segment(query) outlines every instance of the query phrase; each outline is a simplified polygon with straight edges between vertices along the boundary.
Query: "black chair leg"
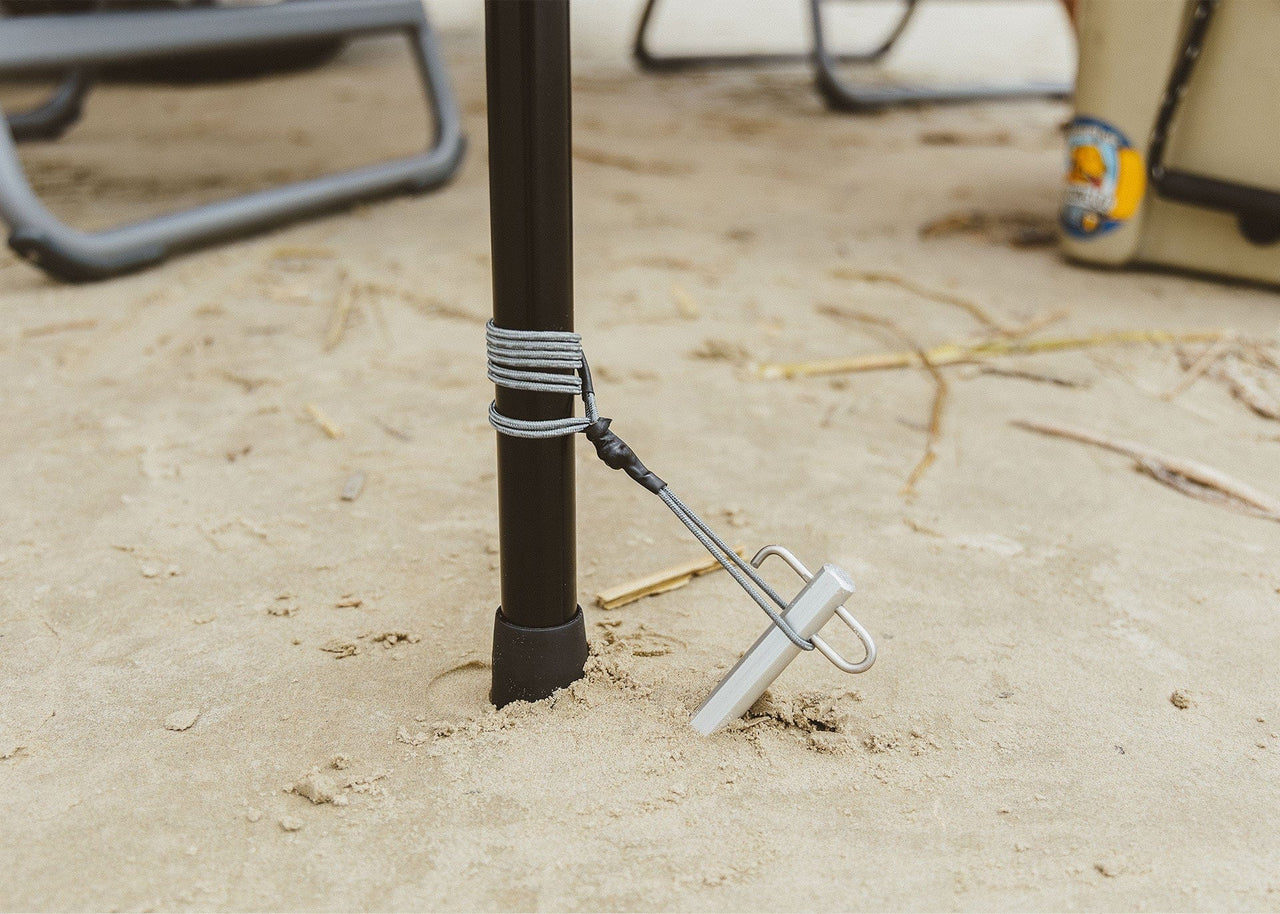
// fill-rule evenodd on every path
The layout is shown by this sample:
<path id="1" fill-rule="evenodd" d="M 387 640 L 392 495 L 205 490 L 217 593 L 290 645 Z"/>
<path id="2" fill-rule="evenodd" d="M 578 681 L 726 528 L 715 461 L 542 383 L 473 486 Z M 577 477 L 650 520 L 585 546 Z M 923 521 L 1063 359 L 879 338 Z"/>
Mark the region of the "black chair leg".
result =
<path id="1" fill-rule="evenodd" d="M 827 49 L 822 8 L 826 0 L 809 0 L 810 12 L 814 42 L 813 57 L 816 87 L 829 108 L 840 111 L 867 113 L 898 105 L 1025 99 L 1034 97 L 1065 98 L 1071 94 L 1072 87 L 1069 83 L 1051 82 L 1030 82 L 1006 84 L 976 84 L 953 86 L 858 85 L 842 76 L 839 69 L 840 58 Z M 901 34 L 917 4 L 917 0 L 907 0 L 907 9 L 890 39 L 883 47 L 882 53 L 891 48 Z"/>
<path id="2" fill-rule="evenodd" d="M 812 52 L 776 53 L 735 53 L 712 55 L 670 55 L 655 53 L 650 46 L 650 32 L 659 0 L 646 0 L 633 40 L 633 57 L 642 70 L 661 73 L 721 68 L 763 67 L 807 63 L 812 59 Z M 870 51 L 858 53 L 842 53 L 835 55 L 836 62 L 848 64 L 871 63 L 878 61 L 890 50 L 905 27 L 916 0 L 906 0 L 903 15 L 887 38 Z"/>
<path id="3" fill-rule="evenodd" d="M 823 11 L 826 0 L 807 0 L 814 44 L 810 53 L 656 54 L 650 45 L 650 34 L 659 0 L 646 0 L 634 37 L 633 55 L 640 69 L 652 72 L 664 72 L 733 67 L 757 67 L 811 63 L 814 69 L 816 89 L 832 110 L 866 113 L 897 105 L 909 104 L 1069 96 L 1072 88 L 1069 83 L 1049 82 L 925 87 L 915 86 L 859 85 L 841 74 L 841 65 L 878 63 L 892 50 L 906 29 L 919 5 L 918 0 L 904 0 L 901 15 L 886 37 L 870 50 L 856 53 L 833 52 L 828 47 Z"/>

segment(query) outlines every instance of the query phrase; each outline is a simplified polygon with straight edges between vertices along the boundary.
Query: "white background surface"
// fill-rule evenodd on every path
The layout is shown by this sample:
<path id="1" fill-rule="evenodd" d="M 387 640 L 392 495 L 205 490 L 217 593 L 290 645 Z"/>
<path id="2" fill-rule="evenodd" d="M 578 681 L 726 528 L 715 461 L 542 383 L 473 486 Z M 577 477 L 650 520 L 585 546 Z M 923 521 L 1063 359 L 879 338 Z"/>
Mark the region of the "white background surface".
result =
<path id="1" fill-rule="evenodd" d="M 1042 78 L 1070 78 L 1074 67 L 1074 47 L 1066 14 L 1056 0 L 924 0 L 889 62 L 889 71 L 899 74 L 997 74 Z M 805 47 L 810 40 L 806 0 L 661 0 L 653 37 L 656 48 L 672 51 L 753 50 L 787 50 Z M 631 37 L 643 5 L 639 0 L 578 0 L 572 7 L 574 47 L 578 63 L 600 67 L 628 66 Z M 873 46 L 897 18 L 900 4 L 878 0 L 827 3 L 832 42 L 836 47 L 851 49 Z M 483 28 L 483 6 L 480 0 L 426 0 L 434 21 L 444 29 Z"/>

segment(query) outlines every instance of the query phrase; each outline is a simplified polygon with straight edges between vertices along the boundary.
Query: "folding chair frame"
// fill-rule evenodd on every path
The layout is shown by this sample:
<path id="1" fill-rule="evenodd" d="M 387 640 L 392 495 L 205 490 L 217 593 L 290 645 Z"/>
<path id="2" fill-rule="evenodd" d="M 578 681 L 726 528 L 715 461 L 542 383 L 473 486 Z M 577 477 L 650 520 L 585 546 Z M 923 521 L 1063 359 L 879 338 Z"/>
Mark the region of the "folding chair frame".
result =
<path id="1" fill-rule="evenodd" d="M 429 191 L 452 178 L 466 148 L 458 112 L 438 46 L 419 0 L 294 0 L 276 5 L 152 12 L 98 12 L 52 16 L 17 17 L 0 20 L 0 73 L 58 72 L 71 74 L 45 105 L 9 119 L 10 129 L 0 130 L 0 216 L 11 226 L 10 247 L 59 279 L 79 281 L 108 277 L 155 264 L 173 253 L 381 196 Z M 14 139 L 53 135 L 72 121 L 89 84 L 86 72 L 96 65 L 125 60 L 272 45 L 284 41 L 388 33 L 403 32 L 413 48 L 435 125 L 430 147 L 422 153 L 322 177 L 288 184 L 102 231 L 84 232 L 65 225 L 44 206 L 30 186 L 14 147 Z"/>
<path id="2" fill-rule="evenodd" d="M 15 142 L 57 139 L 81 117 L 84 100 L 92 85 L 92 78 L 88 70 L 77 70 L 68 75 L 54 90 L 47 100 L 31 110 L 10 115 L 6 121 Z"/>
<path id="3" fill-rule="evenodd" d="M 659 55 L 650 50 L 649 34 L 659 0 L 647 0 L 637 27 L 633 45 L 633 56 L 642 69 L 653 72 L 665 72 L 726 67 L 748 67 L 811 63 L 814 68 L 816 88 L 831 109 L 852 112 L 870 112 L 901 104 L 1068 96 L 1072 90 L 1069 84 L 1037 82 L 1008 85 L 979 85 L 948 87 L 882 86 L 859 85 L 849 81 L 840 71 L 840 64 L 869 64 L 879 62 L 897 43 L 919 5 L 917 0 L 903 0 L 903 13 L 885 39 L 870 51 L 852 54 L 832 52 L 827 45 L 823 12 L 824 0 L 807 0 L 814 45 L 810 53 L 749 53 L 714 55 Z"/>

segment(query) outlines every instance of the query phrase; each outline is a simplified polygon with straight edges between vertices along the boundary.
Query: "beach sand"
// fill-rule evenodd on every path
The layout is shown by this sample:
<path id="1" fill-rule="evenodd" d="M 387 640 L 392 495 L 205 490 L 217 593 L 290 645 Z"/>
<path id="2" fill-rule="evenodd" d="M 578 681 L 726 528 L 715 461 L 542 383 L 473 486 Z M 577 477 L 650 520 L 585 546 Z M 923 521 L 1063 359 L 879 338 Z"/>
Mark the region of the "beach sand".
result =
<path id="1" fill-rule="evenodd" d="M 612 611 L 593 606 L 595 591 L 698 556 L 701 549 L 658 501 L 578 447 L 579 589 L 593 651 L 585 679 L 544 702 L 495 710 L 486 703 L 492 616 L 498 601 L 494 456 L 482 338 L 490 301 L 481 37 L 470 31 L 447 41 L 471 145 L 457 182 L 422 198 L 392 200 L 189 255 L 140 274 L 93 285 L 58 285 L 10 254 L 0 255 L 0 390 L 4 483 L 0 493 L 0 907 L 7 909 L 690 909 L 1280 909 L 1280 525 L 1173 492 L 1116 454 L 1011 427 L 1015 418 L 1065 422 L 1202 461 L 1280 497 L 1280 424 L 1252 413 L 1210 375 L 1168 400 L 1184 369 L 1174 346 L 1114 346 L 941 369 L 948 388 L 934 460 L 907 497 L 900 490 L 924 452 L 935 380 L 922 369 L 767 381 L 754 365 L 903 349 L 896 335 L 846 313 L 886 317 L 919 345 L 988 337 L 991 329 L 937 292 L 968 299 L 1009 325 L 1064 311 L 1039 337 L 1121 330 L 1223 330 L 1274 341 L 1280 329 L 1275 292 L 1164 273 L 1099 271 L 1066 264 L 1046 240 L 1057 205 L 1064 104 L 1036 101 L 848 116 L 825 112 L 801 72 L 652 77 L 588 68 L 575 77 L 576 303 L 603 410 L 646 463 L 735 544 L 782 543 L 811 565 L 836 561 L 859 583 L 850 608 L 879 641 L 880 661 L 854 678 L 810 654 L 795 660 L 754 716 L 708 739 L 689 728 L 689 714 L 768 622 L 723 573 Z M 395 44 L 370 43 L 320 72 L 200 89 L 104 85 L 66 140 L 22 149 L 37 189 L 70 222 L 98 226 L 417 148 L 425 139 L 410 64 Z"/>

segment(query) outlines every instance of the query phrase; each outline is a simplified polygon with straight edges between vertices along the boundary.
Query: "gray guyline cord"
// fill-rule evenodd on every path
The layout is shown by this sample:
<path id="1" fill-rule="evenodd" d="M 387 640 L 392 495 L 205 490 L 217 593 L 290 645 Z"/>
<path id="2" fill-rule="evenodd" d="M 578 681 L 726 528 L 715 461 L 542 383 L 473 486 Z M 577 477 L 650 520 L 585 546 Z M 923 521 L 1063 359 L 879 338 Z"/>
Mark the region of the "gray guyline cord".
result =
<path id="1" fill-rule="evenodd" d="M 787 608 L 787 603 L 750 565 L 739 556 L 638 459 L 632 449 L 608 428 L 612 420 L 599 415 L 588 363 L 584 355 L 579 334 L 566 331 L 534 331 L 497 328 L 491 320 L 486 324 L 487 376 L 495 385 L 511 389 L 582 396 L 586 416 L 546 420 L 524 420 L 503 416 L 491 402 L 488 421 L 499 433 L 514 437 L 545 439 L 582 433 L 593 443 L 601 460 L 613 469 L 620 469 L 645 488 L 657 495 L 796 647 L 809 652 L 816 646 L 790 626 L 778 612 Z"/>

